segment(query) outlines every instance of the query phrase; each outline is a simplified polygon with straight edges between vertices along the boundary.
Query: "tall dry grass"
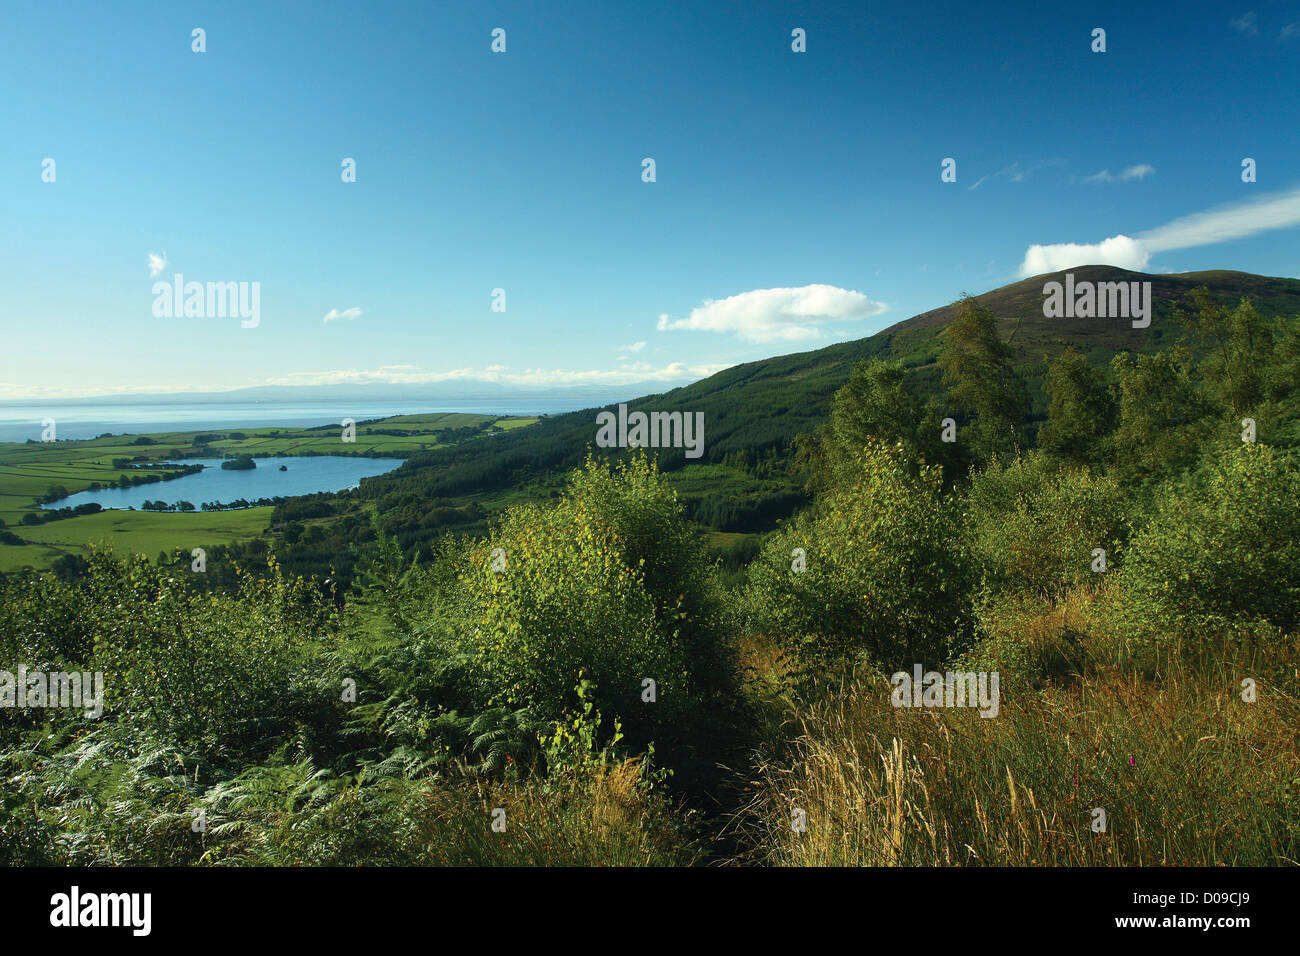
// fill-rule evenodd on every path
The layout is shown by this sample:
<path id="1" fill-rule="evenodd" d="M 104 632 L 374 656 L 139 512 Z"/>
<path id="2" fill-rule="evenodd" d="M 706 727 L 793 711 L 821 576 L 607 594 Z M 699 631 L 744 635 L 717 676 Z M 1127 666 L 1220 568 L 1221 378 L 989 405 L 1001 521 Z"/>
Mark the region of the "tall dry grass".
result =
<path id="1" fill-rule="evenodd" d="M 887 679 L 864 673 L 802 704 L 793 748 L 783 756 L 763 759 L 753 800 L 732 820 L 758 862 L 786 865 L 1067 865 L 1294 865 L 1300 857 L 1300 728 L 1295 637 L 1257 631 L 1206 635 L 1199 645 L 1143 649 L 1140 655 L 1108 632 L 1107 600 L 1094 591 L 1078 591 L 1049 606 L 1001 608 L 989 617 L 994 637 L 962 666 L 1001 670 L 1001 705 L 998 717 L 982 718 L 976 710 L 893 708 Z M 1248 676 L 1257 682 L 1257 702 L 1243 702 L 1241 681 Z M 1106 811 L 1106 832 L 1093 832 L 1094 807 Z M 791 817 L 797 808 L 806 814 L 806 832 L 796 832 Z"/>

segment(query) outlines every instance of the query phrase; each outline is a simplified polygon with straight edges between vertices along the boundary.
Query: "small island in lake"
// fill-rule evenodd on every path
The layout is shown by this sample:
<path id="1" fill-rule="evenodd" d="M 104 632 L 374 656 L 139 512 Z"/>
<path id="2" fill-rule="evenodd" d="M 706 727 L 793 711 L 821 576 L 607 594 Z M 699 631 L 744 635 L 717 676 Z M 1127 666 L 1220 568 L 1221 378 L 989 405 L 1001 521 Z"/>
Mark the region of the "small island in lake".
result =
<path id="1" fill-rule="evenodd" d="M 251 454 L 241 454 L 236 458 L 224 460 L 221 465 L 222 470 L 248 470 L 256 468 L 256 464 Z"/>

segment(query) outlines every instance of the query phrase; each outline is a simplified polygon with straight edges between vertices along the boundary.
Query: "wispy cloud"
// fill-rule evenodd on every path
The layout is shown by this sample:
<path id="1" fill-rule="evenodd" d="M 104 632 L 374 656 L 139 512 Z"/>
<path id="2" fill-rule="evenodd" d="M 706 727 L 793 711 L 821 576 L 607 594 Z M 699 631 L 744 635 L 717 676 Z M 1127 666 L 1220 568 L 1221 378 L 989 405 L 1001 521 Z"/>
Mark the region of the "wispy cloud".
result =
<path id="1" fill-rule="evenodd" d="M 838 322 L 860 321 L 885 311 L 887 306 L 858 292 L 823 284 L 814 284 L 802 287 L 762 289 L 750 291 L 719 300 L 706 300 L 685 318 L 675 319 L 666 314 L 660 315 L 657 327 L 660 331 L 682 330 L 729 332 L 752 342 L 811 339 L 823 337 L 818 326 Z"/>
<path id="2" fill-rule="evenodd" d="M 1016 161 L 994 172 L 982 176 L 973 184 L 967 188 L 972 191 L 992 179 L 1002 179 L 1012 183 L 1021 183 L 1042 168 L 1062 166 L 1066 161 L 1060 157 L 1034 161 L 1027 166 Z"/>
<path id="3" fill-rule="evenodd" d="M 353 320 L 359 317 L 363 314 L 362 310 L 358 307 L 353 307 L 344 310 L 332 309 L 325 315 L 322 321 L 326 323 L 337 320 Z"/>
<path id="4" fill-rule="evenodd" d="M 1229 25 L 1238 32 L 1247 36 L 1257 36 L 1261 33 L 1256 12 L 1247 12 L 1236 18 L 1229 21 Z M 1284 24 L 1277 35 L 1280 40 L 1288 40 L 1300 38 L 1300 21 Z"/>
<path id="5" fill-rule="evenodd" d="M 1300 224 L 1300 187 L 1286 192 L 1263 196 L 1253 201 L 1229 204 L 1183 217 L 1144 233 L 1138 236 L 1153 253 L 1174 249 L 1205 245 L 1246 237 L 1262 232 Z"/>
<path id="6" fill-rule="evenodd" d="M 13 383 L 0 383 L 0 400 L 27 402 L 49 399 L 56 400 L 125 395 L 165 394 L 182 392 L 213 393 L 231 390 L 231 386 L 195 386 L 170 384 L 138 384 L 119 386 L 87 386 L 83 385 L 63 386 L 36 385 Z"/>
<path id="7" fill-rule="evenodd" d="M 647 345 L 647 341 L 639 341 L 629 345 L 623 346 L 616 349 L 617 352 L 635 353 L 639 352 Z"/>
<path id="8" fill-rule="evenodd" d="M 1230 204 L 1185 216 L 1132 237 L 1121 234 L 1094 244 L 1065 243 L 1029 246 L 1021 266 L 1020 275 L 1029 276 L 1090 264 L 1107 264 L 1137 271 L 1145 270 L 1153 253 L 1214 244 L 1254 235 L 1266 231 L 1300 225 L 1300 187 L 1286 192 L 1263 196 L 1251 201 Z"/>
<path id="9" fill-rule="evenodd" d="M 167 267 L 167 256 L 165 252 L 161 255 L 152 252 L 147 254 L 147 262 L 151 277 L 156 277 Z"/>
<path id="10" fill-rule="evenodd" d="M 1088 182 L 1102 182 L 1107 183 L 1126 182 L 1134 180 L 1140 180 L 1155 173 L 1155 168 L 1148 164 L 1138 164 L 1126 168 L 1117 175 L 1111 173 L 1109 168 L 1083 178 Z"/>
<path id="11" fill-rule="evenodd" d="M 1229 21 L 1229 25 L 1234 29 L 1243 34 L 1253 36 L 1259 33 L 1257 16 L 1255 12 L 1246 12 L 1239 17 Z"/>

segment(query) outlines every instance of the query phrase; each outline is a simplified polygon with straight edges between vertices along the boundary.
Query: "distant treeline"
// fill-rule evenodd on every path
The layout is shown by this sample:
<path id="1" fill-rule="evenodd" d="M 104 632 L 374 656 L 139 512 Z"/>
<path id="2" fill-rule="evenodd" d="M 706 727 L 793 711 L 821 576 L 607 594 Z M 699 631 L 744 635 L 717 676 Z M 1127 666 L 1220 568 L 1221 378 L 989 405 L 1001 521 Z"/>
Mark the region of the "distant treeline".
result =
<path id="1" fill-rule="evenodd" d="M 103 510 L 101 505 L 92 502 L 82 504 L 75 507 L 68 507 L 57 509 L 43 509 L 39 511 L 24 513 L 21 519 L 21 525 L 33 526 L 72 517 L 97 513 Z"/>
<path id="2" fill-rule="evenodd" d="M 205 468 L 202 464 L 186 465 L 179 467 L 164 463 L 152 463 L 138 464 L 129 459 L 117 458 L 112 460 L 113 468 L 135 472 L 122 475 L 105 483 L 93 481 L 87 490 L 94 492 L 107 488 L 125 488 L 162 481 L 168 481 L 199 473 Z M 46 495 L 43 503 L 50 503 L 68 496 L 68 491 L 60 486 L 54 486 Z M 57 491 L 62 493 L 56 497 L 49 497 Z M 169 470 L 161 471 L 164 467 Z"/>

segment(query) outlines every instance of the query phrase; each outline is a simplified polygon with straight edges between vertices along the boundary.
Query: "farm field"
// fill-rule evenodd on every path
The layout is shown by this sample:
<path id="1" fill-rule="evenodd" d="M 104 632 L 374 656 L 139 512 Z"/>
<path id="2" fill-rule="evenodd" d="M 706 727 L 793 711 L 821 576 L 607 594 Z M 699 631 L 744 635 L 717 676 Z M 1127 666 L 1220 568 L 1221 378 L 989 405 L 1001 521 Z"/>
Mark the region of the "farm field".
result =
<path id="1" fill-rule="evenodd" d="M 26 566 L 37 568 L 47 567 L 62 554 L 78 553 L 95 544 L 107 544 L 119 557 L 139 553 L 154 559 L 161 551 L 183 550 L 227 544 L 257 536 L 267 530 L 273 508 L 265 506 L 220 512 L 166 513 L 110 510 L 33 527 L 23 526 L 16 531 L 28 544 L 20 546 L 0 545 L 0 571 L 14 571 Z"/>

